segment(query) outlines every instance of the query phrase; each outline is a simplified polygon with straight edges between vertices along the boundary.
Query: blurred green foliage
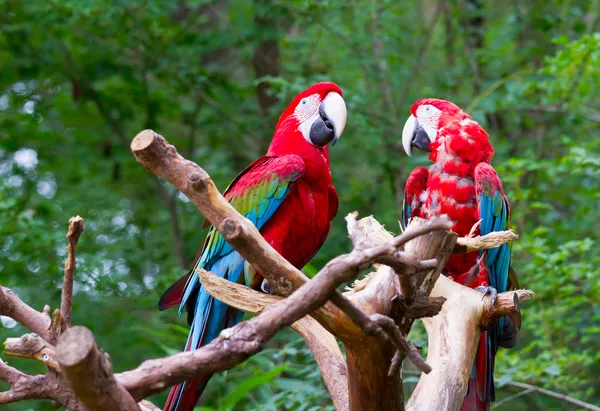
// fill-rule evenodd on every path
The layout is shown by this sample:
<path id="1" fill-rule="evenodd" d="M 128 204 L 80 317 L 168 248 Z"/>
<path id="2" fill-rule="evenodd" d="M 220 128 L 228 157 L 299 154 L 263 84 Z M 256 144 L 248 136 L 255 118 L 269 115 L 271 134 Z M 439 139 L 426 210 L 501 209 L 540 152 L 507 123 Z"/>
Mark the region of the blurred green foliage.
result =
<path id="1" fill-rule="evenodd" d="M 565 0 L 486 2 L 480 0 L 400 1 L 214 0 L 144 1 L 56 0 L 44 1 L 0 0 L 0 281 L 37 309 L 59 305 L 68 218 L 79 213 L 86 221 L 78 252 L 73 321 L 91 328 L 119 371 L 134 367 L 144 359 L 170 353 L 182 346 L 187 328 L 174 312 L 156 312 L 158 295 L 189 266 L 203 238 L 202 217 L 188 200 L 138 166 L 128 150 L 128 143 L 139 130 L 151 127 L 167 137 L 186 156 L 201 164 L 221 187 L 266 149 L 277 117 L 295 93 L 320 80 L 334 80 L 344 89 L 349 115 L 345 135 L 331 151 L 332 173 L 342 202 L 328 241 L 306 270 L 313 275 L 329 259 L 349 249 L 342 217 L 352 210 L 373 215 L 395 231 L 403 183 L 409 172 L 426 159 L 409 160 L 400 149 L 400 131 L 413 100 L 429 96 L 450 99 L 469 111 L 489 132 L 497 153 L 493 161 L 513 205 L 513 223 L 521 238 L 514 245 L 513 263 L 523 286 L 537 291 L 537 298 L 523 307 L 523 333 L 516 349 L 500 352 L 497 362 L 498 399 L 518 392 L 504 382 L 524 381 L 600 404 L 600 251 L 597 224 L 600 219 L 600 140 L 598 0 Z M 232 370 L 213 377 L 199 410 L 308 410 L 332 408 L 314 360 L 294 332 L 282 332 L 264 352 Z M 573 409 L 569 404 L 533 393 L 498 408 L 516 410 Z M 24 333 L 24 329 L 3 317 L 0 339 Z M 11 404 L 4 409 L 53 409 L 47 402 Z M 30 372 L 43 372 L 41 365 L 11 359 L 10 363 Z M 165 400 L 165 392 L 152 398 L 159 405 Z M 415 340 L 425 341 L 417 329 Z"/>

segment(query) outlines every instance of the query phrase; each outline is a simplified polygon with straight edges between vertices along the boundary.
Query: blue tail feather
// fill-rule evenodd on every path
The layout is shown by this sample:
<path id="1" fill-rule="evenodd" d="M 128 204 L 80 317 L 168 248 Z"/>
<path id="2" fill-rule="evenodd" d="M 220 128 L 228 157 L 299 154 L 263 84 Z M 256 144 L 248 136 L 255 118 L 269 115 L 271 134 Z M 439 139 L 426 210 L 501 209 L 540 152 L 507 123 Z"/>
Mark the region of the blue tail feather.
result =
<path id="1" fill-rule="evenodd" d="M 201 284 L 197 274 L 193 273 L 190 278 L 179 308 L 179 313 L 183 312 L 183 307 L 188 306 L 188 310 L 193 309 L 194 315 L 190 325 L 190 331 L 186 344 L 186 351 L 193 350 L 208 344 L 217 337 L 223 329 L 230 327 L 240 322 L 243 316 L 244 312 L 237 312 L 232 316 L 227 315 L 228 309 L 232 310 L 229 306 L 211 296 Z M 207 270 L 232 282 L 239 282 L 243 275 L 244 259 L 237 251 L 232 252 L 213 262 Z M 177 387 L 177 391 L 174 401 L 174 410 L 178 408 L 187 389 L 196 389 L 195 395 L 199 396 L 209 378 L 209 376 L 200 387 L 191 387 L 196 381 L 184 383 Z M 200 259 L 194 271 L 205 264 L 204 259 Z M 197 294 L 196 301 L 190 300 Z M 190 307 L 192 301 L 194 305 Z"/>

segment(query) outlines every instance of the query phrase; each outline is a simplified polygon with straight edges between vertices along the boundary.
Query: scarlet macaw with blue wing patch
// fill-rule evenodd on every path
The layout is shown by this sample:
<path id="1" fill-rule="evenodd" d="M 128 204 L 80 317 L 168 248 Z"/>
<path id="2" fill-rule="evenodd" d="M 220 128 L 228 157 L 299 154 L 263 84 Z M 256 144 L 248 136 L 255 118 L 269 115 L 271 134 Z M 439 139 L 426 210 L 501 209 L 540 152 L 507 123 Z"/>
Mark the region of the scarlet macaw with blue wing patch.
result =
<path id="1" fill-rule="evenodd" d="M 341 89 L 333 83 L 325 82 L 316 84 L 296 96 L 280 117 L 270 146 L 265 156 L 253 162 L 233 180 L 224 195 L 239 212 L 254 223 L 268 243 L 294 266 L 301 268 L 313 257 L 325 241 L 338 208 L 338 197 L 332 182 L 328 152 L 328 143 L 336 144 L 345 126 L 346 110 Z M 265 290 L 272 288 L 224 239 L 213 226 L 209 232 L 192 271 L 178 281 L 165 292 L 159 303 L 160 310 L 179 305 L 179 312 L 186 308 L 188 312 L 188 322 L 191 327 L 185 350 L 191 351 L 209 343 L 223 330 L 241 321 L 242 313 L 213 298 L 202 286 L 195 272 L 196 268 L 203 268 L 230 281 Z M 188 411 L 193 409 L 209 379 L 209 375 L 172 387 L 164 411 Z"/>

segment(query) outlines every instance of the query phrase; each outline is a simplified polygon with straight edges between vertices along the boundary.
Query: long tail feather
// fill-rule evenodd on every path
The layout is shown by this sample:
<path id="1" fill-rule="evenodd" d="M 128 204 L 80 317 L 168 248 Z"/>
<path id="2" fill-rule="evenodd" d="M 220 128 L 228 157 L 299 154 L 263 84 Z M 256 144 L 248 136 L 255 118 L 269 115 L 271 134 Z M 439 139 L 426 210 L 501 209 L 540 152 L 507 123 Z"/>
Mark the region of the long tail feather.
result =
<path id="1" fill-rule="evenodd" d="M 180 305 L 181 301 L 184 291 L 185 286 L 192 271 L 183 276 L 164 292 L 159 301 L 158 306 L 159 311 L 162 311 Z"/>
<path id="2" fill-rule="evenodd" d="M 482 332 L 478 346 L 475 360 L 469 381 L 467 392 L 462 404 L 461 411 L 486 411 L 490 410 L 490 402 L 494 399 L 492 398 L 493 388 L 493 356 L 491 347 L 489 343 L 488 332 Z"/>
<path id="3" fill-rule="evenodd" d="M 190 280 L 196 280 L 192 291 L 186 290 L 181 303 L 187 306 L 189 317 L 191 321 L 189 335 L 184 351 L 191 351 L 208 344 L 217 337 L 222 330 L 232 326 L 241 321 L 243 313 L 238 311 L 215 299 L 200 285 L 193 276 Z M 203 375 L 172 388 L 164 408 L 165 411 L 192 411 L 212 375 Z M 237 281 L 241 276 L 244 263 L 243 257 L 236 253 L 232 253 L 217 261 L 211 268 L 222 274 L 225 279 Z"/>
<path id="4" fill-rule="evenodd" d="M 187 410 L 193 410 L 212 375 L 213 374 L 201 376 L 195 379 L 172 387 L 164 407 L 164 411 Z"/>

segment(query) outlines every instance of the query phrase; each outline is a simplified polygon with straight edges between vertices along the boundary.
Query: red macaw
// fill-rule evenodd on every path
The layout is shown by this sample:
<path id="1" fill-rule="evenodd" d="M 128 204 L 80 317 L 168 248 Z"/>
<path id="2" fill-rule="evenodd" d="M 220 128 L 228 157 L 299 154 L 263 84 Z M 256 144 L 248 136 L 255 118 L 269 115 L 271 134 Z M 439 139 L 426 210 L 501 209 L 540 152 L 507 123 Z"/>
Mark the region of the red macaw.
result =
<path id="1" fill-rule="evenodd" d="M 338 197 L 332 182 L 327 144 L 335 144 L 344 130 L 346 119 L 346 108 L 341 89 L 333 83 L 323 82 L 314 85 L 297 95 L 280 117 L 271 143 L 266 155 L 253 162 L 231 182 L 224 195 L 238 211 L 255 224 L 269 244 L 297 268 L 302 268 L 316 253 L 325 241 L 338 208 Z M 203 268 L 226 279 L 268 292 L 273 288 L 224 239 L 213 226 L 209 231 L 192 271 L 180 279 L 166 291 L 159 302 L 159 310 L 179 305 L 179 313 L 187 307 L 190 330 L 185 350 L 191 351 L 209 343 L 223 330 L 240 322 L 244 314 L 211 297 L 200 283 L 197 275 L 193 274 L 197 268 Z M 209 375 L 172 387 L 164 409 L 184 411 L 192 410 L 209 380 Z"/>
<path id="2" fill-rule="evenodd" d="M 447 214 L 454 222 L 453 230 L 460 236 L 467 236 L 478 222 L 474 233 L 482 235 L 507 229 L 510 221 L 511 211 L 499 176 L 490 164 L 494 152 L 485 130 L 467 114 L 454 104 L 443 100 L 428 98 L 417 101 L 410 110 L 411 114 L 404 127 L 402 135 L 403 146 L 409 157 L 413 146 L 430 152 L 429 159 L 434 162 L 429 168 L 417 167 L 410 175 L 405 186 L 405 200 L 402 220 L 405 228 L 411 217 L 430 218 L 436 215 Z M 488 410 L 495 396 L 493 380 L 494 358 L 499 346 L 512 347 L 516 342 L 517 327 L 521 326 L 518 318 L 504 317 L 490 330 L 482 332 L 466 396 L 462 406 L 462 410 Z M 445 267 L 445 274 L 454 280 L 488 294 L 495 300 L 497 293 L 508 290 L 511 255 L 510 245 L 506 244 L 500 247 L 483 251 L 451 256 Z M 511 273 L 511 285 L 516 287 L 516 281 Z"/>

